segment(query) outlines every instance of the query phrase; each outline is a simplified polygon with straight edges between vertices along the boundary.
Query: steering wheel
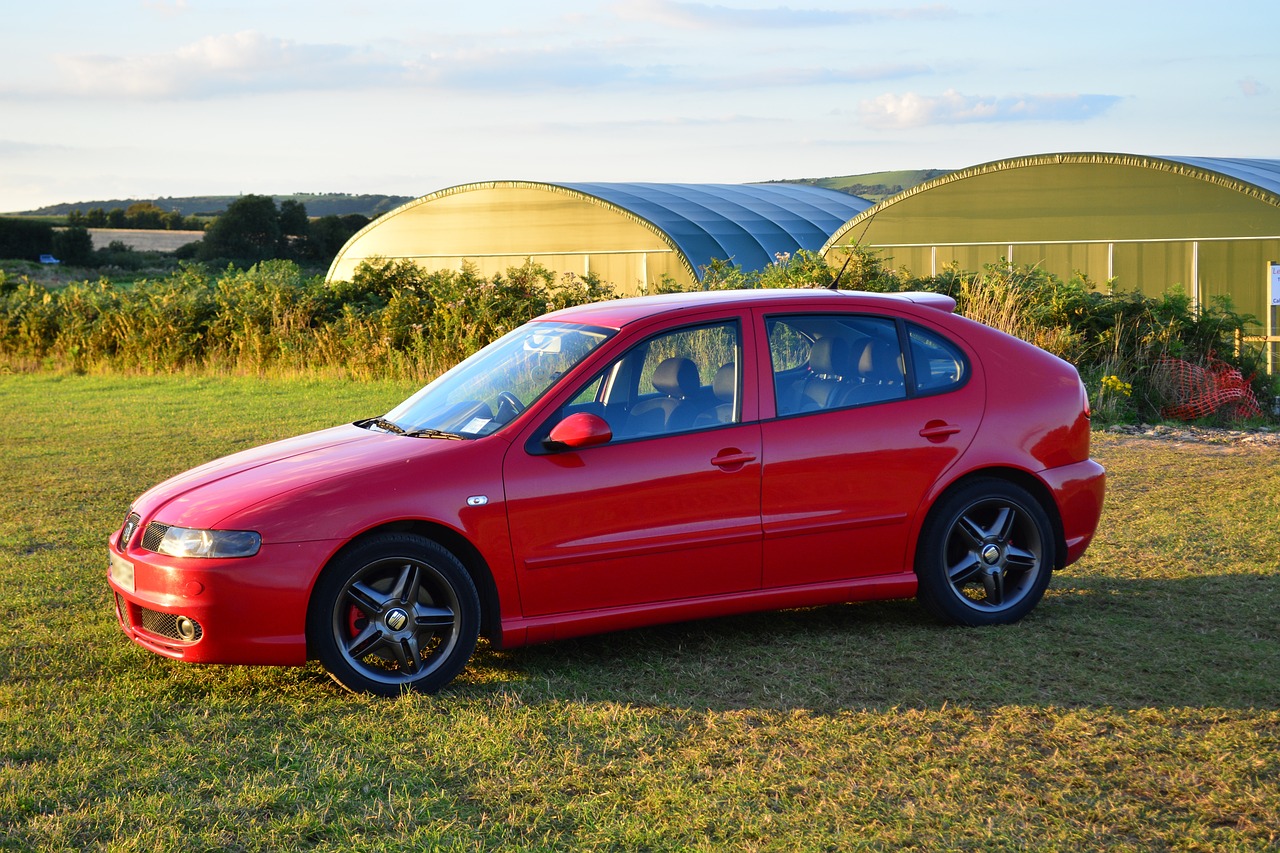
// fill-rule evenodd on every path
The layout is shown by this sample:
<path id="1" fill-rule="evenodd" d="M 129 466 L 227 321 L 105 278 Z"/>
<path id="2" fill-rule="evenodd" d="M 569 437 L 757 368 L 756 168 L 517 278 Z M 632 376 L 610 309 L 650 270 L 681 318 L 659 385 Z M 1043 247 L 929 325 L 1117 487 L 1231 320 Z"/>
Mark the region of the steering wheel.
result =
<path id="1" fill-rule="evenodd" d="M 499 403 L 499 416 L 505 409 L 510 411 L 510 416 L 502 420 L 503 423 L 508 422 L 524 410 L 526 406 L 511 391 L 502 391 L 496 396 Z"/>

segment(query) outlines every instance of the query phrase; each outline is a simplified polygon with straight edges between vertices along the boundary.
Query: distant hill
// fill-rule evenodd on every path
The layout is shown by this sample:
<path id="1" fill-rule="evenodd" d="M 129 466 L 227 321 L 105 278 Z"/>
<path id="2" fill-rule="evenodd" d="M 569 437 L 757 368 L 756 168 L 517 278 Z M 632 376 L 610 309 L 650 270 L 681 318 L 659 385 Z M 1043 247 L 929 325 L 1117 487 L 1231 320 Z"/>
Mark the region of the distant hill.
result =
<path id="1" fill-rule="evenodd" d="M 786 179 L 766 182 L 804 184 L 834 189 L 877 202 L 917 185 L 947 174 L 947 170 L 928 169 L 878 172 L 839 177 Z M 151 203 L 167 211 L 175 211 L 185 216 L 214 216 L 224 211 L 239 196 L 195 196 L 139 199 L 120 199 L 57 204 L 15 214 L 29 216 L 64 216 L 74 210 L 84 213 L 96 208 L 105 210 L 126 209 L 135 203 Z M 373 219 L 412 200 L 417 196 L 330 193 L 312 194 L 273 195 L 277 204 L 285 200 L 295 200 L 304 204 L 310 217 L 336 215 L 361 214 Z"/>
<path id="2" fill-rule="evenodd" d="M 239 196 L 197 196 L 193 197 L 168 197 L 141 199 L 121 199 L 57 204 L 26 212 L 21 215 L 40 216 L 64 216 L 74 210 L 84 213 L 97 208 L 109 211 L 116 208 L 125 209 L 136 203 L 151 203 L 167 211 L 176 211 L 184 216 L 215 215 L 222 213 Z M 277 204 L 285 200 L 294 200 L 304 204 L 310 217 L 336 215 L 361 214 L 372 219 L 412 200 L 413 196 L 396 196 L 369 194 L 360 195 L 352 194 L 331 193 L 327 194 L 297 194 L 272 196 Z"/>
<path id="3" fill-rule="evenodd" d="M 805 184 L 837 190 L 861 197 L 874 202 L 878 202 L 918 185 L 948 174 L 948 170 L 928 169 L 878 172 L 840 177 L 791 179 L 774 182 Z"/>

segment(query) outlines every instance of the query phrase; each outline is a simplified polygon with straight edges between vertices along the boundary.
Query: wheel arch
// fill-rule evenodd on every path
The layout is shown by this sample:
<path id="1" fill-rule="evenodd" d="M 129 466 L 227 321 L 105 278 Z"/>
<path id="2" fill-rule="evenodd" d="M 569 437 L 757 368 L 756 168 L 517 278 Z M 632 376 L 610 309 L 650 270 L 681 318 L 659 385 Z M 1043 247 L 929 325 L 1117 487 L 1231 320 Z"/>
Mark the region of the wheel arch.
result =
<path id="1" fill-rule="evenodd" d="M 346 543 L 332 555 L 321 570 L 321 574 L 347 551 L 369 538 L 384 533 L 411 533 L 436 542 L 448 550 L 460 561 L 475 585 L 480 602 L 481 618 L 480 635 L 490 640 L 491 644 L 500 645 L 502 636 L 499 595 L 489 565 L 477 548 L 463 535 L 445 525 L 420 519 L 406 519 L 385 523 L 363 531 Z M 314 598 L 314 583 L 310 597 Z"/>
<path id="2" fill-rule="evenodd" d="M 978 479 L 999 479 L 1023 488 L 1038 502 L 1048 517 L 1053 528 L 1054 542 L 1054 571 L 1061 570 L 1065 565 L 1067 547 L 1064 527 L 1059 508 L 1050 490 L 1043 481 L 1027 471 L 1011 467 L 993 466 L 973 470 L 954 480 L 931 498 L 928 511 L 923 515 L 917 528 L 917 538 L 929 518 L 949 494 Z M 919 543 L 912 545 L 912 566 L 914 563 L 914 553 Z"/>

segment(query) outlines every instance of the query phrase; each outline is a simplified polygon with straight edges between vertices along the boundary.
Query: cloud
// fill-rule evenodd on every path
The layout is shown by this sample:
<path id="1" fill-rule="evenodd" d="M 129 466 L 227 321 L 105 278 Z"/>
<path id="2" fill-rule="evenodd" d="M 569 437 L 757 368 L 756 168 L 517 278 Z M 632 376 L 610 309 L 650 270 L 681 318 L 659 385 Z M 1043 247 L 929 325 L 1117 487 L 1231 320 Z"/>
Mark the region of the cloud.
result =
<path id="1" fill-rule="evenodd" d="M 68 146 L 45 143 L 36 143 L 7 139 L 0 139 L 0 158 L 18 158 L 33 155 L 53 153 L 59 154 L 71 150 Z"/>
<path id="2" fill-rule="evenodd" d="M 677 78 L 678 74 L 672 67 L 664 65 L 629 65 L 587 49 L 508 49 L 487 47 L 446 53 L 432 52 L 406 65 L 406 82 L 413 86 L 474 92 L 544 91 L 549 89 L 568 90 L 662 86 Z"/>
<path id="3" fill-rule="evenodd" d="M 859 116 L 869 126 L 887 128 L 903 128 L 974 123 L 1001 123 L 1027 121 L 1080 121 L 1100 116 L 1121 99 L 1115 96 L 1101 95 L 1048 95 L 972 96 L 950 90 L 939 96 L 928 96 L 910 92 L 901 95 L 889 93 L 859 103 Z"/>
<path id="4" fill-rule="evenodd" d="M 190 10 L 187 0 L 142 0 L 142 8 L 166 18 L 184 14 Z"/>
<path id="5" fill-rule="evenodd" d="M 149 99 L 212 97 L 250 92 L 313 90 L 347 87 L 354 79 L 368 80 L 370 73 L 385 77 L 400 73 L 397 68 L 367 61 L 356 48 L 340 45 L 308 45 L 247 31 L 233 34 L 210 36 L 167 53 L 135 56 L 85 55 L 57 57 L 56 61 L 63 75 L 60 87 L 64 94 Z"/>
<path id="6" fill-rule="evenodd" d="M 922 5 L 903 8 L 878 8 L 855 10 L 796 8 L 787 6 L 747 9 L 701 3 L 679 2 L 672 0 L 626 0 L 613 6 L 615 13 L 627 19 L 651 21 L 688 29 L 782 29 L 834 27 L 897 20 L 952 18 L 956 13 L 950 7 L 943 5 Z"/>
<path id="7" fill-rule="evenodd" d="M 842 67 L 840 56 L 823 65 L 780 65 L 739 69 L 704 61 L 697 55 L 667 63 L 629 42 L 608 44 L 573 42 L 544 47 L 493 41 L 450 47 L 391 40 L 359 45 L 305 43 L 249 31 L 205 37 L 165 52 L 131 55 L 79 55 L 55 57 L 57 72 L 45 87 L 31 88 L 0 82 L 0 96 L 32 99 L 62 96 L 161 102 L 300 92 L 396 90 L 477 95 L 545 92 L 724 92 L 851 85 L 917 76 L 933 70 L 924 64 L 888 64 Z"/>
<path id="8" fill-rule="evenodd" d="M 1259 81 L 1253 78 L 1247 78 L 1239 81 L 1240 91 L 1247 97 L 1257 97 L 1269 94 L 1269 89 Z"/>
<path id="9" fill-rule="evenodd" d="M 569 91 L 729 92 L 783 88 L 803 88 L 855 84 L 904 78 L 931 72 L 931 67 L 919 64 L 879 65 L 850 68 L 819 66 L 800 67 L 778 66 L 741 71 L 723 71 L 717 66 L 654 63 L 632 64 L 616 59 L 616 52 L 591 46 L 571 45 L 561 48 L 540 49 L 488 47 L 443 53 L 429 53 L 408 65 L 406 82 L 419 87 L 482 93 Z"/>
<path id="10" fill-rule="evenodd" d="M 756 89 L 775 87 L 812 87 L 830 85 L 849 85 L 928 74 L 932 70 L 928 65 L 914 64 L 910 65 L 885 65 L 846 69 L 821 67 L 799 68 L 770 68 L 744 74 L 710 79 L 715 88 Z"/>

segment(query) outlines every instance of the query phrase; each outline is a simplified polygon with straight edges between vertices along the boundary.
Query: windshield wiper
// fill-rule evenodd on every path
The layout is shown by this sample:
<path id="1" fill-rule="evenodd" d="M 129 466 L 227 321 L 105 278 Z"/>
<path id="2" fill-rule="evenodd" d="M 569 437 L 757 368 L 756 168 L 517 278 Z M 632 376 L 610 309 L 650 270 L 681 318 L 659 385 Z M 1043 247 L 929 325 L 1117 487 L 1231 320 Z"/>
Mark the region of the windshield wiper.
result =
<path id="1" fill-rule="evenodd" d="M 430 428 L 422 428 L 401 433 L 409 437 L 416 437 L 440 439 L 453 440 L 464 440 L 464 436 L 456 433 Z"/>
<path id="2" fill-rule="evenodd" d="M 375 427 L 387 432 L 393 433 L 399 435 L 405 435 L 406 431 L 401 427 L 395 423 L 383 417 L 375 417 L 355 422 L 356 426 L 367 429 Z"/>

